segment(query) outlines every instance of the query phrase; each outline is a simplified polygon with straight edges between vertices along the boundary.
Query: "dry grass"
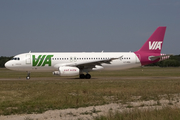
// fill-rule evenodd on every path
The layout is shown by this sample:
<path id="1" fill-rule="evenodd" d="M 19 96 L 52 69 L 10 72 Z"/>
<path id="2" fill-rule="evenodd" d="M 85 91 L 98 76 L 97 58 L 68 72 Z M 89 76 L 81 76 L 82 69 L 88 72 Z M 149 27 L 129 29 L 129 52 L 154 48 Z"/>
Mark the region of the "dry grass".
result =
<path id="1" fill-rule="evenodd" d="M 99 105 L 107 103 L 118 102 L 125 103 L 130 101 L 143 100 L 157 100 L 161 98 L 163 94 L 169 99 L 173 99 L 172 94 L 179 94 L 180 88 L 180 83 L 179 79 L 180 75 L 180 68 L 161 68 L 152 67 L 148 68 L 138 68 L 121 71 L 114 71 L 92 72 L 93 78 L 89 80 L 85 79 L 81 80 L 73 77 L 64 77 L 52 76 L 51 73 L 32 73 L 31 80 L 25 80 L 26 72 L 18 72 L 10 71 L 6 69 L 0 69 L 0 115 L 14 114 L 29 113 L 41 113 L 45 111 L 55 109 L 76 108 L 84 106 Z"/>
<path id="2" fill-rule="evenodd" d="M 125 111 L 121 113 L 120 112 L 116 112 L 114 113 L 110 111 L 109 112 L 107 116 L 99 116 L 94 119 L 97 120 L 179 120 L 180 116 L 180 109 L 178 108 L 173 108 L 167 107 L 160 110 L 156 110 L 158 109 L 153 110 L 149 109 L 143 111 L 138 109 L 133 109 L 133 110 L 129 112 L 130 111 Z"/>

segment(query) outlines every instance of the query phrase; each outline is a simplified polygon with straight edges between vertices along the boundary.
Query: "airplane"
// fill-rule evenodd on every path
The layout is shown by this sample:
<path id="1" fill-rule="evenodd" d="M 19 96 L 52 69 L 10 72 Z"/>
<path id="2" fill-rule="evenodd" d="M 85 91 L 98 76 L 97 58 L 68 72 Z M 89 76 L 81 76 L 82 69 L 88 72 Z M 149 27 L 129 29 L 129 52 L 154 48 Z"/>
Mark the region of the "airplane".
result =
<path id="1" fill-rule="evenodd" d="M 161 54 L 161 51 L 163 43 L 165 33 L 166 29 L 166 26 L 159 26 L 153 33 L 149 38 L 139 50 L 134 52 L 79 52 L 33 52 L 25 53 L 14 56 L 12 60 L 10 60 L 5 63 L 5 67 L 11 70 L 24 71 L 28 72 L 27 73 L 26 79 L 30 79 L 30 73 L 33 72 L 44 72 L 49 71 L 53 72 L 54 75 L 65 76 L 75 76 L 79 75 L 80 80 L 81 79 L 90 79 L 91 77 L 92 76 L 88 73 L 91 71 L 98 70 L 120 70 L 142 66 L 153 63 L 163 60 L 167 59 L 171 56 L 168 54 Z"/>

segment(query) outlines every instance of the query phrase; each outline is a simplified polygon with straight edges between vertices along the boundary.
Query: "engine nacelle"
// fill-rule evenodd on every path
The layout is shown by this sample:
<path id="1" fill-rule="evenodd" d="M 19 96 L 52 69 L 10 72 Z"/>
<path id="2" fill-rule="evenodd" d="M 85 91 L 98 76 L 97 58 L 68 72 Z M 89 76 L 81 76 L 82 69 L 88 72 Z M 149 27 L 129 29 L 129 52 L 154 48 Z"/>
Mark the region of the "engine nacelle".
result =
<path id="1" fill-rule="evenodd" d="M 79 68 L 75 67 L 61 67 L 60 66 L 59 71 L 54 71 L 53 73 L 54 75 L 67 76 L 74 76 L 79 75 L 79 70 L 80 72 Z"/>

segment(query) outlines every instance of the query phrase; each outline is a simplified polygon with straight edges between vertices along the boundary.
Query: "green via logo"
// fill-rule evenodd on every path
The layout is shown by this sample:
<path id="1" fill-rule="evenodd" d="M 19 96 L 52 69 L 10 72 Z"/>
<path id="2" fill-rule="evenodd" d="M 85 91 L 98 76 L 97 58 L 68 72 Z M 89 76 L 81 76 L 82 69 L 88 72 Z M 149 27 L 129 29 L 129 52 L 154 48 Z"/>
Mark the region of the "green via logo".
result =
<path id="1" fill-rule="evenodd" d="M 40 65 L 45 66 L 47 64 L 49 66 L 51 66 L 51 57 L 53 57 L 53 55 L 39 55 L 37 59 L 36 60 L 35 55 L 32 55 L 33 62 L 33 66 L 42 66 Z"/>

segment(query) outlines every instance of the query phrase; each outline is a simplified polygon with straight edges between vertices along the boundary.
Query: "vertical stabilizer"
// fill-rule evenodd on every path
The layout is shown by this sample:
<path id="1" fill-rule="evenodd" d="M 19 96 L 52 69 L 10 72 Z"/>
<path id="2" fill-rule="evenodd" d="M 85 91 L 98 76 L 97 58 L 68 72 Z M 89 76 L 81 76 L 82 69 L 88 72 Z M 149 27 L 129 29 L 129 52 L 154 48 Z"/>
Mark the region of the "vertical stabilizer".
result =
<path id="1" fill-rule="evenodd" d="M 154 32 L 145 43 L 138 51 L 138 52 L 142 52 L 155 53 L 161 53 L 161 51 L 163 43 L 165 33 L 166 29 L 166 27 L 162 26 L 164 27 L 158 27 Z"/>
<path id="2" fill-rule="evenodd" d="M 161 59 L 161 53 L 164 37 L 166 29 L 166 27 L 162 26 L 163 27 L 158 27 L 145 43 L 138 51 L 134 52 L 140 61 L 141 63 L 141 65 L 145 65 L 157 62 Z"/>

